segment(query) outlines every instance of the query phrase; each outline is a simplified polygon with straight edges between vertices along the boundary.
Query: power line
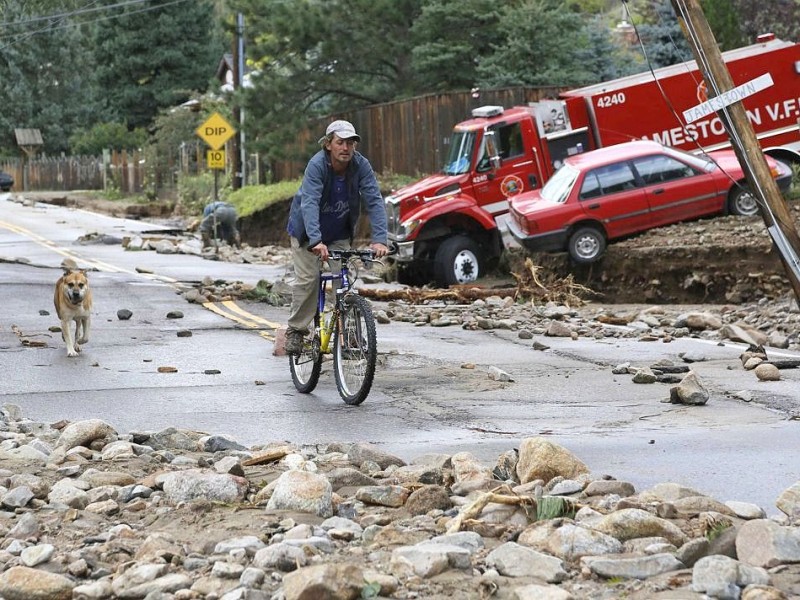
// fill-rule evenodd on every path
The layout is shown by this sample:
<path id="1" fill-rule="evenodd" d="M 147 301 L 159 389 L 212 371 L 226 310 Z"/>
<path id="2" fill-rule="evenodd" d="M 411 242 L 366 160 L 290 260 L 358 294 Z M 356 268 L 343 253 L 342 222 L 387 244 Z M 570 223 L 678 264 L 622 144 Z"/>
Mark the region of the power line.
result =
<path id="1" fill-rule="evenodd" d="M 703 70 L 715 96 L 720 96 L 722 91 L 713 74 L 709 60 L 699 39 L 693 20 L 689 18 L 684 3 L 677 2 L 682 18 L 686 26 L 686 30 L 696 51 L 698 62 L 702 63 Z M 745 147 L 736 128 L 730 125 L 733 121 L 726 104 L 720 109 L 725 118 L 723 124 L 734 144 L 741 148 Z M 756 176 L 752 178 L 759 193 L 755 195 L 755 199 L 762 209 L 766 209 L 774 223 L 775 217 L 768 203 L 762 200 L 767 196 Z M 752 164 L 749 156 L 746 152 L 742 152 L 742 159 L 750 173 L 755 173 L 755 168 Z"/>
<path id="2" fill-rule="evenodd" d="M 87 14 L 107 10 L 124 7 L 151 1 L 152 0 L 126 0 L 126 1 L 111 5 L 79 9 L 73 11 L 30 18 L 18 21 L 6 22 L 0 22 L 0 27 L 22 26 L 42 21 L 57 20 L 63 19 L 83 14 Z M 96 4 L 95 1 L 90 4 Z"/>
<path id="3" fill-rule="evenodd" d="M 691 141 L 704 155 L 720 169 L 733 184 L 742 189 L 744 188 L 740 182 L 735 180 L 731 175 L 720 166 L 713 156 L 709 155 L 704 147 L 696 136 L 691 134 L 682 120 L 656 74 L 646 50 L 643 41 L 635 24 L 627 4 L 627 0 L 622 0 L 624 6 L 635 33 L 649 70 L 653 77 L 660 94 L 678 124 L 686 135 L 687 139 Z M 696 84 L 697 80 L 687 64 L 686 70 Z M 713 82 L 715 95 L 719 95 L 715 80 Z M 677 50 L 677 46 L 671 36 L 669 36 L 671 41 Z M 706 63 L 703 65 L 708 72 Z"/>
<path id="4" fill-rule="evenodd" d="M 0 34 L 0 39 L 9 39 L 13 41 L 0 47 L 0 51 L 11 46 L 14 41 L 25 40 L 35 35 L 44 34 L 63 29 L 84 25 L 90 25 L 96 23 L 161 9 L 166 7 L 185 2 L 190 0 L 172 0 L 159 5 L 146 7 L 136 10 L 130 10 L 123 13 L 76 22 L 65 22 L 68 16 L 61 16 L 57 18 L 63 23 L 62 24 L 45 26 L 40 29 L 23 33 L 11 33 L 4 35 Z M 140 4 L 150 0 L 131 0 L 123 5 Z M 74 13 L 62 13 L 65 15 L 90 12 L 95 12 L 95 9 L 77 11 Z M 50 19 L 57 20 L 56 16 L 40 18 L 36 20 Z M 21 21 L 20 23 L 26 23 L 29 21 Z M 116 6 L 121 6 L 124 4 L 117 4 Z M 1 27 L 7 24 L 0 24 Z"/>

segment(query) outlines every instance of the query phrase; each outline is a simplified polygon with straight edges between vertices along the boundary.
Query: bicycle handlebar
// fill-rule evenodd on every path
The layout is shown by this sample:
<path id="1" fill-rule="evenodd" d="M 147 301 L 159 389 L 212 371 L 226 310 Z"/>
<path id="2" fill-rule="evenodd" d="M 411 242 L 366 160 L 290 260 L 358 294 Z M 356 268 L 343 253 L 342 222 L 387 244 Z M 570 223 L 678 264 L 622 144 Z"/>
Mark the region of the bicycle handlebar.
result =
<path id="1" fill-rule="evenodd" d="M 373 249 L 363 249 L 337 250 L 329 249 L 329 258 L 335 260 L 347 260 L 351 258 L 358 258 L 364 261 L 374 262 L 380 260 L 375 258 Z M 397 250 L 396 244 L 391 244 L 389 247 L 389 252 L 386 256 L 390 256 L 396 254 Z"/>

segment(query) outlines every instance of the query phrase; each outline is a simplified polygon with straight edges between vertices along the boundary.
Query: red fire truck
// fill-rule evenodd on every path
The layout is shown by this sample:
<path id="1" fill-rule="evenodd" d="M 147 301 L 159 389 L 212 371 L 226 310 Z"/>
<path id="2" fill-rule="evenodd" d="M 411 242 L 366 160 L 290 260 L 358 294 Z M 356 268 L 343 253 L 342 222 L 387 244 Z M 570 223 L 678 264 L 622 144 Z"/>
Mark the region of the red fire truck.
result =
<path id="1" fill-rule="evenodd" d="M 654 75 L 648 72 L 561 93 L 559 98 L 506 109 L 497 105 L 473 109 L 471 119 L 455 125 L 442 171 L 402 188 L 386 198 L 390 241 L 397 243 L 398 278 L 403 281 L 435 280 L 440 286 L 476 280 L 502 251 L 503 243 L 496 219 L 507 213 L 510 196 L 541 186 L 559 166 L 565 157 L 592 149 L 638 139 L 648 139 L 696 153 L 730 146 L 723 124 L 716 112 L 687 125 L 681 113 L 707 100 L 706 84 L 693 61 L 656 70 Z M 736 87 L 769 72 L 774 84 L 742 101 L 765 153 L 788 163 L 800 164 L 800 44 L 782 41 L 771 35 L 760 37 L 758 43 L 722 54 Z"/>

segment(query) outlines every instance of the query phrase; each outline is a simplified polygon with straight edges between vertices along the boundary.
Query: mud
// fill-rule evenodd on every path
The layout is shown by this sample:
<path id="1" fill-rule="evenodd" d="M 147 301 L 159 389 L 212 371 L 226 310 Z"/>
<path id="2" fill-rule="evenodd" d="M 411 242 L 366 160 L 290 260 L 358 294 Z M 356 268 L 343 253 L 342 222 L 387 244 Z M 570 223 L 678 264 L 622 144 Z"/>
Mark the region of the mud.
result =
<path id="1" fill-rule="evenodd" d="M 610 245 L 602 259 L 591 265 L 573 264 L 566 254 L 538 254 L 533 256 L 535 263 L 543 267 L 549 276 L 562 278 L 572 275 L 575 281 L 596 292 L 596 300 L 607 303 L 687 304 L 738 304 L 777 299 L 793 292 L 781 260 L 774 248 L 761 218 L 728 216 L 683 223 L 657 229 Z M 153 202 L 144 204 L 104 200 L 76 192 L 38 194 L 38 201 L 82 208 L 121 217 L 159 220 L 171 216 L 179 219 L 174 203 Z M 288 200 L 240 220 L 242 240 L 252 246 L 274 245 L 289 246 L 285 228 L 290 204 Z M 526 255 L 521 249 L 508 250 L 497 271 L 488 274 L 491 281 L 514 278 L 510 274 L 521 265 Z M 800 219 L 800 203 L 794 202 L 789 205 L 796 227 Z M 367 236 L 366 222 L 361 224 L 359 235 Z"/>

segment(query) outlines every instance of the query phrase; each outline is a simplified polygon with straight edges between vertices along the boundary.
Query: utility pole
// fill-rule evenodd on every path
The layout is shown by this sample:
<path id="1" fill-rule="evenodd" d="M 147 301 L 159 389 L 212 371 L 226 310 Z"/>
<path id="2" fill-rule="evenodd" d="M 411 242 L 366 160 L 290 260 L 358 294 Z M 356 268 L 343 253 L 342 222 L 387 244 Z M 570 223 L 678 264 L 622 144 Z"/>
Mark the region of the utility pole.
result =
<path id="1" fill-rule="evenodd" d="M 232 190 L 239 190 L 245 182 L 244 171 L 245 166 L 244 139 L 242 123 L 242 111 L 235 93 L 241 88 L 243 73 L 243 15 L 238 13 L 236 19 L 236 27 L 232 50 L 234 99 L 233 108 L 233 118 L 237 127 L 237 133 L 232 142 L 231 162 L 233 171 Z"/>
<path id="2" fill-rule="evenodd" d="M 762 217 L 782 261 L 799 305 L 800 303 L 800 239 L 787 206 L 770 172 L 754 131 L 747 117 L 744 106 L 738 101 L 717 112 L 728 132 L 734 150 L 744 171 L 749 186 L 759 201 Z M 732 89 L 734 84 L 698 0 L 670 0 L 708 88 L 709 97 L 717 96 Z"/>
<path id="3" fill-rule="evenodd" d="M 244 17 L 242 13 L 238 13 L 237 16 L 238 72 L 238 76 L 236 86 L 240 90 L 243 86 L 245 69 L 244 68 L 245 60 L 244 37 Z M 241 186 L 246 185 L 247 180 L 246 176 L 247 172 L 247 160 L 244 123 L 245 117 L 245 112 L 243 107 L 239 106 L 238 133 L 239 137 Z"/>

